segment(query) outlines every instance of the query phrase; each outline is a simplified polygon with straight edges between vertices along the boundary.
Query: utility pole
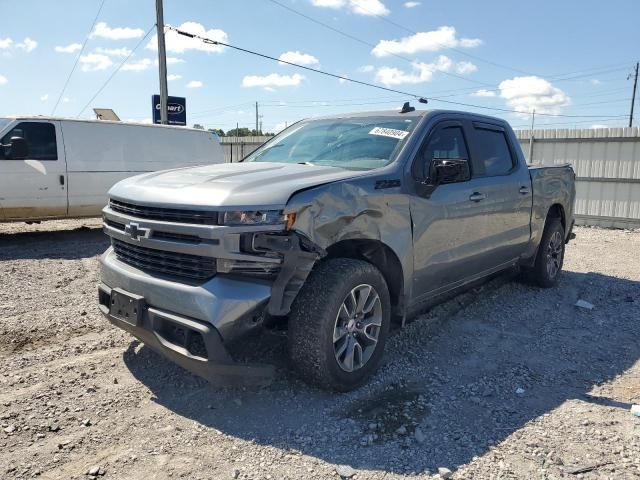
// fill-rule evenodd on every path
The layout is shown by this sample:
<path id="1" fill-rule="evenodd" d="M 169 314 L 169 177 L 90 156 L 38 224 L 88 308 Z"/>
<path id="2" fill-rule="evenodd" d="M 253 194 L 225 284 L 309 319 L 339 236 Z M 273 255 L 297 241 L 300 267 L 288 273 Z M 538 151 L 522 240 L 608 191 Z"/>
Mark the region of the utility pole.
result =
<path id="1" fill-rule="evenodd" d="M 532 112 L 531 127 L 530 133 L 529 150 L 529 163 L 532 164 L 533 160 L 533 154 L 534 132 L 535 110 L 534 108 Z"/>
<path id="2" fill-rule="evenodd" d="M 634 82 L 633 87 L 633 91 L 631 100 L 631 104 L 629 122 L 629 127 L 633 127 L 633 123 L 634 107 L 638 78 L 639 62 L 637 62 L 635 68 Z"/>
<path id="3" fill-rule="evenodd" d="M 167 74 L 166 60 L 165 39 L 164 31 L 163 8 L 163 0 L 156 0 L 156 21 L 158 48 L 159 79 L 160 85 L 160 114 L 161 124 L 168 124 L 168 116 L 167 112 L 168 108 L 168 97 Z"/>
<path id="4" fill-rule="evenodd" d="M 256 100 L 255 105 L 255 125 L 256 135 L 258 135 L 259 129 L 258 131 L 259 125 L 259 118 L 258 107 L 258 103 Z"/>

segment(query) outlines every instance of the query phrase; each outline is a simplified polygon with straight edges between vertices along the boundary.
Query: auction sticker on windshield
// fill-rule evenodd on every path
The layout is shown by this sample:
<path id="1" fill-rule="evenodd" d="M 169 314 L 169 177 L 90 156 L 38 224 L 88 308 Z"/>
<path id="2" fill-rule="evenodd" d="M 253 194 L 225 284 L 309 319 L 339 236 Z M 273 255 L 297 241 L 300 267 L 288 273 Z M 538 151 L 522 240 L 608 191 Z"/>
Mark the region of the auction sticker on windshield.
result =
<path id="1" fill-rule="evenodd" d="M 368 134 L 384 136 L 394 138 L 401 140 L 407 136 L 409 132 L 395 129 L 379 127 L 374 127 Z"/>

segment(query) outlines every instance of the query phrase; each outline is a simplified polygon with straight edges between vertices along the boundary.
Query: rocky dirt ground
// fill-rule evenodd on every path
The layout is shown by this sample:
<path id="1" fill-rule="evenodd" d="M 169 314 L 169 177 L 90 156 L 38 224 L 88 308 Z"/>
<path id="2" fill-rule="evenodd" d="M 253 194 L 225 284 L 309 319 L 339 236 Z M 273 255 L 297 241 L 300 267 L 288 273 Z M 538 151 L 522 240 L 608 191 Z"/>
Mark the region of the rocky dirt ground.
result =
<path id="1" fill-rule="evenodd" d="M 549 478 L 640 478 L 640 419 L 630 413 L 631 405 L 640 401 L 640 233 L 580 228 L 568 249 L 564 274 L 558 288 L 543 290 L 502 277 L 433 309 L 391 337 L 383 367 L 369 385 L 349 394 L 333 395 L 306 386 L 287 370 L 281 335 L 265 334 L 246 356 L 275 363 L 279 368 L 274 382 L 266 387 L 214 387 L 173 365 L 104 321 L 95 304 L 99 256 L 108 245 L 96 222 L 65 221 L 29 226 L 22 224 L 0 225 L 0 478 L 103 479 L 317 479 L 346 477 L 365 479 L 435 478 L 438 474 L 456 479 Z M 579 298 L 596 306 L 589 311 L 574 306 Z"/>

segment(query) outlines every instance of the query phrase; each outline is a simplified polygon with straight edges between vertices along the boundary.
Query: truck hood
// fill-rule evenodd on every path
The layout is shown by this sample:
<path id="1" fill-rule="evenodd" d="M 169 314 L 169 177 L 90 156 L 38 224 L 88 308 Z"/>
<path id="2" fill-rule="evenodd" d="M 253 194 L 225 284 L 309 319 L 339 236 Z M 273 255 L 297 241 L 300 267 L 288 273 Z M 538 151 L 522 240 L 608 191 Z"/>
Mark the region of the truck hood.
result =
<path id="1" fill-rule="evenodd" d="M 367 172 L 348 170 L 335 167 L 263 162 L 245 162 L 247 163 L 223 164 L 182 168 L 144 174 L 126 179 L 116 184 L 109 192 L 109 196 L 118 200 L 147 205 L 169 205 L 188 208 L 219 206 L 227 207 L 270 207 L 279 208 L 285 205 L 292 194 L 300 190 L 335 181 L 359 176 Z"/>

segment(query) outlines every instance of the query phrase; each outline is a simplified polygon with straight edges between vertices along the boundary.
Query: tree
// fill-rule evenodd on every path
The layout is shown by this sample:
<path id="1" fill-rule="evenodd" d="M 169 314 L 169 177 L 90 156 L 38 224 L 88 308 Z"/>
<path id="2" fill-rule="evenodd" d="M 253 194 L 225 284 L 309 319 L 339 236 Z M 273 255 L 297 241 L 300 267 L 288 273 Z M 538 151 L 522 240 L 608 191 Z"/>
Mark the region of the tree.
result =
<path id="1" fill-rule="evenodd" d="M 211 129 L 207 130 L 209 131 L 216 134 L 220 137 L 222 137 L 226 136 L 224 130 L 220 129 Z"/>

